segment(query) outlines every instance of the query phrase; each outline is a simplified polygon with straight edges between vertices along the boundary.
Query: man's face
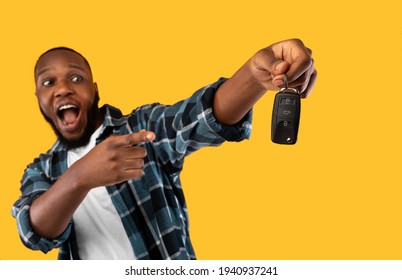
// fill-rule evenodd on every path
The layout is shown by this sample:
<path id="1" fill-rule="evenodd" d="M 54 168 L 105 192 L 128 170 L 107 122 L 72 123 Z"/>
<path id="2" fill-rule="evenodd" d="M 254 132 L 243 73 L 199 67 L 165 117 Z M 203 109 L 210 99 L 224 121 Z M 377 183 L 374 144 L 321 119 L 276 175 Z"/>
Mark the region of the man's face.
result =
<path id="1" fill-rule="evenodd" d="M 80 55 L 67 50 L 55 50 L 44 55 L 38 62 L 35 71 L 36 94 L 40 108 L 46 120 L 50 123 L 58 137 L 72 147 L 84 145 L 88 142 L 90 136 L 93 132 L 102 122 L 100 113 L 98 107 L 98 92 L 96 83 L 93 83 L 91 70 Z"/>

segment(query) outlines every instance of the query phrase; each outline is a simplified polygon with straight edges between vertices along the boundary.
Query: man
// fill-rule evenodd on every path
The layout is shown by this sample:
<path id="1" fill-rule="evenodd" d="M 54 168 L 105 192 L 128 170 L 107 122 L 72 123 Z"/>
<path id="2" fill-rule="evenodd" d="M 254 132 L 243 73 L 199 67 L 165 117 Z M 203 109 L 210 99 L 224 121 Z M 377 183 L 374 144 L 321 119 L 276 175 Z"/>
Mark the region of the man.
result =
<path id="1" fill-rule="evenodd" d="M 171 106 L 152 104 L 140 107 L 124 117 L 119 110 L 109 105 L 98 108 L 99 98 L 97 84 L 93 82 L 91 69 L 86 59 L 76 51 L 64 47 L 52 49 L 41 55 L 35 66 L 36 94 L 41 111 L 59 138 L 52 148 L 28 166 L 21 181 L 21 196 L 13 206 L 13 214 L 16 218 L 22 242 L 29 248 L 46 252 L 54 248 L 60 248 L 59 259 L 196 259 L 188 233 L 188 216 L 179 176 L 183 166 L 185 156 L 205 146 L 215 146 L 227 141 L 240 141 L 249 137 L 251 130 L 251 107 L 269 90 L 276 90 L 283 85 L 285 74 L 290 86 L 299 90 L 302 97 L 307 97 L 311 91 L 317 76 L 310 50 L 298 38 L 277 43 L 259 51 L 249 60 L 229 79 L 222 79 L 197 91 L 190 97 Z"/>

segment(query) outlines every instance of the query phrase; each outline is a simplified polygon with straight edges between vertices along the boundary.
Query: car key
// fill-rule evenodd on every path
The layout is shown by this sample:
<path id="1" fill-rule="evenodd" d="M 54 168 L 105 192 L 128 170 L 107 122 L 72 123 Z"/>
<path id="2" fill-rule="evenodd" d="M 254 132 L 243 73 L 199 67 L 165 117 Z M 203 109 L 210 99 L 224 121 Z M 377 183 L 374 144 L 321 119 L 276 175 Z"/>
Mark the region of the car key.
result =
<path id="1" fill-rule="evenodd" d="M 300 96 L 298 90 L 293 88 L 289 88 L 288 85 L 286 75 L 284 77 L 285 87 L 278 92 L 275 97 L 272 116 L 271 133 L 271 138 L 272 142 L 279 144 L 295 144 L 297 140 L 301 108 Z"/>

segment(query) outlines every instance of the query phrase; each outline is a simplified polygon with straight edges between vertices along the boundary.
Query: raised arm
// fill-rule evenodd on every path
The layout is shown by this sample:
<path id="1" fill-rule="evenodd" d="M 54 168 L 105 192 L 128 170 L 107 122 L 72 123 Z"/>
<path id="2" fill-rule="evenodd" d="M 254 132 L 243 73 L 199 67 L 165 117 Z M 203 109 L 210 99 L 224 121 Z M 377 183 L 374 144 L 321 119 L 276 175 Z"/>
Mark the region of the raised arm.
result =
<path id="1" fill-rule="evenodd" d="M 214 114 L 218 121 L 226 125 L 233 125 L 240 121 L 243 117 L 262 96 L 269 90 L 279 90 L 280 86 L 285 85 L 283 80 L 285 73 L 287 78 L 289 86 L 298 89 L 302 98 L 308 97 L 315 83 L 317 76 L 311 50 L 305 47 L 302 41 L 298 39 L 291 39 L 273 44 L 259 51 L 252 57 L 229 79 L 224 84 L 220 86 L 215 95 L 213 106 Z"/>

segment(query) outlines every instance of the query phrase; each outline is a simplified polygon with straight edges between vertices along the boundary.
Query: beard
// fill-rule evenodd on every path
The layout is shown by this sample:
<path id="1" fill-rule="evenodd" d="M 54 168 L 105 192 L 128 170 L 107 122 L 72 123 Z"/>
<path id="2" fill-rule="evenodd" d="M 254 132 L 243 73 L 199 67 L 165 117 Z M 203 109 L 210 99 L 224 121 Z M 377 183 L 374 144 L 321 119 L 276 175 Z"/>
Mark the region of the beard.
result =
<path id="1" fill-rule="evenodd" d="M 70 140 L 64 137 L 60 131 L 59 131 L 54 123 L 44 112 L 40 106 L 39 107 L 42 114 L 46 121 L 49 123 L 58 139 L 60 142 L 68 147 L 68 149 L 72 149 L 84 146 L 88 144 L 90 139 L 96 128 L 97 115 L 101 113 L 98 107 L 99 101 L 99 97 L 97 94 L 94 99 L 93 105 L 87 109 L 87 115 L 88 117 L 87 124 L 81 137 L 77 139 Z"/>

